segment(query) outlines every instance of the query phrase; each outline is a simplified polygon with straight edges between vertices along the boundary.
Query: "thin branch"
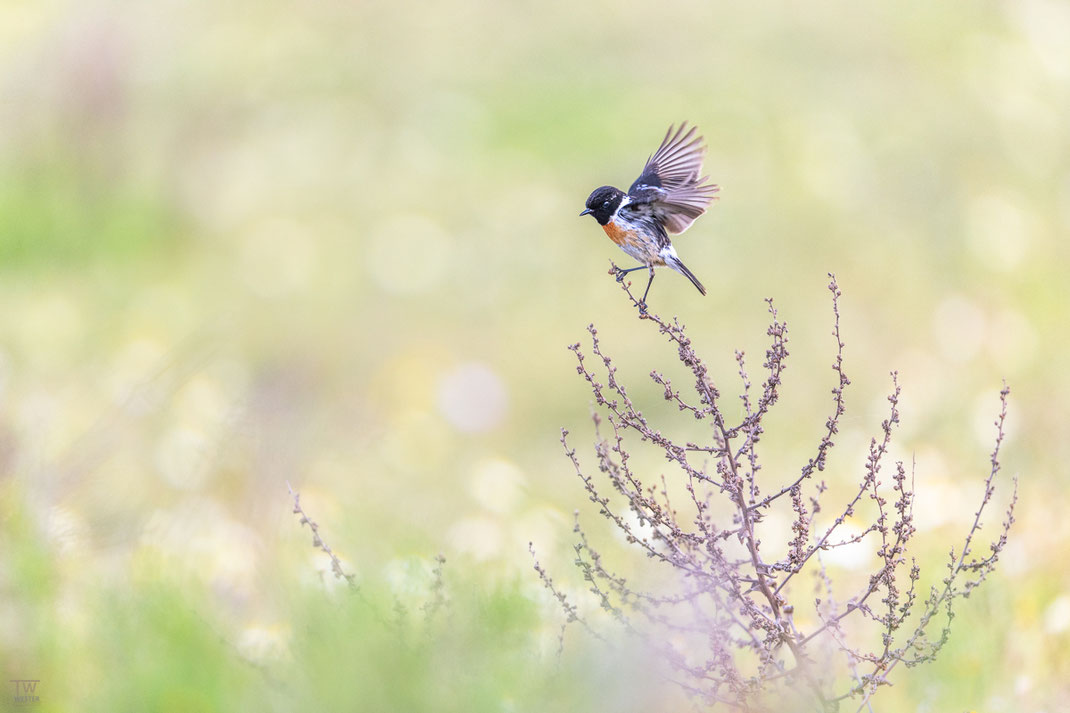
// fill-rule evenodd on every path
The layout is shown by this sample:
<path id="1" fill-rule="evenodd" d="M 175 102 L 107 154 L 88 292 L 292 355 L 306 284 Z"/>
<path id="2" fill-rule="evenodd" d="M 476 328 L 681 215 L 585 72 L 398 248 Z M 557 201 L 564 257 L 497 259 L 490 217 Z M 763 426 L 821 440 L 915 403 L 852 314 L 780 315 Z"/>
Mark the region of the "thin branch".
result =
<path id="1" fill-rule="evenodd" d="M 668 662 L 676 681 L 699 702 L 745 711 L 764 710 L 763 699 L 777 686 L 803 684 L 816 710 L 828 713 L 847 700 L 860 700 L 860 710 L 872 710 L 871 699 L 900 661 L 910 667 L 933 659 L 948 638 L 955 600 L 966 597 L 993 570 L 1006 544 L 1017 498 L 1016 484 L 1000 533 L 985 555 L 973 554 L 983 512 L 993 498 L 1009 390 L 1003 388 L 990 474 L 972 526 L 957 553 L 953 549 L 945 578 L 922 602 L 917 592 L 921 569 L 907 554 L 913 537 L 914 470 L 897 461 L 889 479 L 884 468 L 899 419 L 900 383 L 893 371 L 888 414 L 872 441 L 855 489 L 822 529 L 815 529 L 815 518 L 827 510 L 825 482 L 814 478 L 826 469 L 846 408 L 844 394 L 850 383 L 845 371 L 838 284 L 829 273 L 835 346 L 833 400 L 813 454 L 790 483 L 763 497 L 761 448 L 767 416 L 778 401 L 787 358 L 787 326 L 768 300 L 769 323 L 761 389 L 751 383 L 743 351 L 733 352 L 741 385 L 742 421 L 730 425 L 719 405 L 720 393 L 681 322 L 641 309 L 638 317 L 666 338 L 693 379 L 697 403 L 686 396 L 660 368 L 649 371 L 650 377 L 680 414 L 710 425 L 704 442 L 678 442 L 661 431 L 631 397 L 593 324 L 589 326 L 592 367 L 578 344 L 572 345 L 579 373 L 594 394 L 594 466 L 588 473 L 562 428 L 561 443 L 586 494 L 601 517 L 658 566 L 649 588 L 611 568 L 576 519 L 575 563 L 590 594 L 616 625 Z M 878 558 L 863 587 L 846 600 L 833 597 L 834 584 L 821 559 L 822 552 L 860 546 L 873 541 Z M 825 593 L 812 601 L 818 619 L 811 632 L 799 632 L 793 615 L 802 602 L 788 585 L 805 571 L 815 572 Z M 631 459 L 636 444 L 654 447 L 675 469 L 649 478 L 638 472 Z M 575 622 L 599 636 L 536 559 L 535 570 L 567 617 L 563 627 Z M 875 622 L 880 636 L 873 646 L 855 643 L 846 620 Z M 761 541 L 772 534 L 788 552 L 781 560 L 766 561 Z M 670 496 L 674 482 L 685 490 L 688 516 L 682 517 Z M 873 504 L 857 532 L 842 533 L 843 524 L 857 518 L 865 500 Z M 776 508 L 791 508 L 791 518 L 764 518 Z M 927 632 L 937 616 L 945 620 L 938 637 Z M 620 287 L 635 306 L 640 306 L 627 282 Z"/>

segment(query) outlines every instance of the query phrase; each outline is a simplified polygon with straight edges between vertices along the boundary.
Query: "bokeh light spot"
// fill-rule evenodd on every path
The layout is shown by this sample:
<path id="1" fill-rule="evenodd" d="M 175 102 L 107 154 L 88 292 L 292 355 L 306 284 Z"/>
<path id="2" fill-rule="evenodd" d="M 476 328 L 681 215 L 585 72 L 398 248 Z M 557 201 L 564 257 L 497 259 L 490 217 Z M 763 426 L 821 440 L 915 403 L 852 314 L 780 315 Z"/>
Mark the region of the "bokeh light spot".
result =
<path id="1" fill-rule="evenodd" d="M 1046 631 L 1051 634 L 1059 634 L 1070 630 L 1070 595 L 1064 594 L 1059 596 L 1047 607 L 1044 617 L 1044 622 Z"/>
<path id="2" fill-rule="evenodd" d="M 170 485 L 181 490 L 195 490 L 203 484 L 208 472 L 207 465 L 209 458 L 207 439 L 202 431 L 186 427 L 181 427 L 172 430 L 165 434 L 156 449 L 156 469 L 160 476 Z"/>
<path id="3" fill-rule="evenodd" d="M 938 306 L 933 319 L 933 330 L 941 353 L 947 360 L 960 363 L 968 361 L 976 356 L 983 343 L 986 324 L 985 316 L 980 307 L 963 296 L 955 295 L 943 300 Z"/>
<path id="4" fill-rule="evenodd" d="M 968 215 L 969 235 L 969 244 L 976 257 L 984 264 L 992 269 L 1008 271 L 1018 267 L 1025 257 L 1030 239 L 1032 218 L 1021 206 L 1004 196 L 988 194 L 976 198 L 970 203 Z"/>
<path id="5" fill-rule="evenodd" d="M 506 389 L 499 375 L 484 363 L 473 362 L 460 365 L 445 375 L 438 385 L 438 405 L 441 412 L 454 427 L 464 432 L 479 432 L 488 430 L 500 424 L 506 413 L 508 399 Z"/>
<path id="6" fill-rule="evenodd" d="M 486 461 L 477 467 L 470 484 L 470 492 L 477 502 L 490 511 L 502 514 L 508 513 L 514 510 L 522 497 L 525 483 L 524 475 L 516 465 L 507 461 L 495 459 Z"/>
<path id="7" fill-rule="evenodd" d="M 449 529 L 447 536 L 450 546 L 457 551 L 470 556 L 477 561 L 486 561 L 498 555 L 502 548 L 502 529 L 499 523 L 492 519 L 483 517 L 464 518 Z"/>

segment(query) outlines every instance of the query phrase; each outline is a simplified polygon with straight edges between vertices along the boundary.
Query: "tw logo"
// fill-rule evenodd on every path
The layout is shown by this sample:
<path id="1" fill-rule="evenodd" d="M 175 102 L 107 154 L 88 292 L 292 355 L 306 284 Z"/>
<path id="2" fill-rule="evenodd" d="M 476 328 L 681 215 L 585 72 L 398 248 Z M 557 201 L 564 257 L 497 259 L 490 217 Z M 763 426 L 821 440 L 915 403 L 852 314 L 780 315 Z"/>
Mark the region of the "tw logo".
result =
<path id="1" fill-rule="evenodd" d="M 34 679 L 13 679 L 9 681 L 14 685 L 13 703 L 17 705 L 23 705 L 35 703 L 39 703 L 40 699 L 36 692 L 37 686 L 40 680 Z"/>

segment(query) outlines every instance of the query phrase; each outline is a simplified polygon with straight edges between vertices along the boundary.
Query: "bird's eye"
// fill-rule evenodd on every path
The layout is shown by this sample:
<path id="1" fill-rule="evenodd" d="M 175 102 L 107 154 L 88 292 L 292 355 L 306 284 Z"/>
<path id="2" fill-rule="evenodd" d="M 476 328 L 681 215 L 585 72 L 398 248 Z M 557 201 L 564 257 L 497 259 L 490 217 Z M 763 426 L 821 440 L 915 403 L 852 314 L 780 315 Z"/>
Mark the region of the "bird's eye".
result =
<path id="1" fill-rule="evenodd" d="M 610 203 L 607 199 L 606 201 L 603 202 L 602 206 L 605 207 L 609 207 Z"/>

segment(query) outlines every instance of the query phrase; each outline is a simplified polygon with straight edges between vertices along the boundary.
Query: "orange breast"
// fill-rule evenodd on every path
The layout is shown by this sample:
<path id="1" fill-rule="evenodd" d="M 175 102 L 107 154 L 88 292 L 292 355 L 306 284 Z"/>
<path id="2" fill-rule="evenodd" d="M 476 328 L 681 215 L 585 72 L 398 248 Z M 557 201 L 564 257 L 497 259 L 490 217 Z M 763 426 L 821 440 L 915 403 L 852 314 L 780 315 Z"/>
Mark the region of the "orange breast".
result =
<path id="1" fill-rule="evenodd" d="M 627 245 L 635 245 L 639 242 L 635 231 L 623 228 L 611 220 L 603 228 L 608 237 L 616 244 L 620 246 Z"/>

